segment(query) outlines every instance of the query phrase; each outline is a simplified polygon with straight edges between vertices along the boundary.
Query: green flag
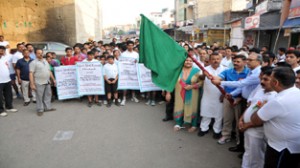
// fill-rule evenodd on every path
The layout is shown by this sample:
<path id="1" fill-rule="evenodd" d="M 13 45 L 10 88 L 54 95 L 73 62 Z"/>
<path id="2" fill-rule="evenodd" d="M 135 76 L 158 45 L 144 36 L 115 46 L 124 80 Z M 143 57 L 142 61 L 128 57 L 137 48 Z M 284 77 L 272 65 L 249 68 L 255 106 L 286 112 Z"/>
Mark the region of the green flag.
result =
<path id="1" fill-rule="evenodd" d="M 182 70 L 183 65 L 187 55 L 187 53 L 183 47 L 182 47 L 167 34 L 158 27 L 151 22 L 148 18 L 141 14 L 141 19 L 140 34 L 139 41 L 140 39 L 139 58 L 139 62 L 144 64 L 147 68 L 151 70 L 152 74 L 152 82 L 164 90 L 165 90 L 170 92 L 174 90 L 175 85 Z"/>

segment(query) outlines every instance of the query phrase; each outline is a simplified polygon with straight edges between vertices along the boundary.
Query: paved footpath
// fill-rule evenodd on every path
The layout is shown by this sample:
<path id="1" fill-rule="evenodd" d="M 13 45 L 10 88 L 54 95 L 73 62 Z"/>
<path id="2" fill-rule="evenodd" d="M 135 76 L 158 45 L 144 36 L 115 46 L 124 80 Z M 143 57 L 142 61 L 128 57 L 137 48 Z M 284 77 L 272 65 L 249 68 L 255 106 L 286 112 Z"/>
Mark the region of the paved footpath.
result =
<path id="1" fill-rule="evenodd" d="M 233 143 L 222 145 L 218 145 L 216 140 L 212 139 L 212 133 L 200 138 L 195 133 L 191 134 L 186 131 L 174 132 L 173 129 L 174 122 L 169 122 L 165 123 L 160 120 L 164 117 L 165 104 L 153 107 L 147 106 L 142 102 L 138 103 L 128 102 L 125 107 L 119 107 L 113 106 L 110 108 L 94 106 L 91 108 L 86 107 L 86 102 L 79 102 L 75 100 L 64 102 L 55 101 L 53 105 L 58 111 L 45 113 L 42 117 L 38 117 L 35 112 L 35 105 L 31 104 L 27 107 L 22 107 L 22 100 L 14 100 L 15 107 L 20 111 L 16 113 L 10 113 L 6 118 L 0 118 L 0 168 L 236 168 L 240 167 L 241 160 L 237 158 L 237 153 L 228 152 L 228 147 L 233 146 Z"/>

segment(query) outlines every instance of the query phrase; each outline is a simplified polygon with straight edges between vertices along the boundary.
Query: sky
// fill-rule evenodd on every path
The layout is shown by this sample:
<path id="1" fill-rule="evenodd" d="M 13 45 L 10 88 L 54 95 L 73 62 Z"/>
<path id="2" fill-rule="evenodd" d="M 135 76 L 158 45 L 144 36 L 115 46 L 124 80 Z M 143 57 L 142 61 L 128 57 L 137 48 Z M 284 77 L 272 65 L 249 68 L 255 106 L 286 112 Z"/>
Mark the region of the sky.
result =
<path id="1" fill-rule="evenodd" d="M 135 20 L 141 13 L 147 15 L 151 12 L 159 12 L 164 8 L 174 9 L 174 0 L 102 0 L 103 24 L 104 28 L 116 25 L 132 24 L 135 23 Z"/>

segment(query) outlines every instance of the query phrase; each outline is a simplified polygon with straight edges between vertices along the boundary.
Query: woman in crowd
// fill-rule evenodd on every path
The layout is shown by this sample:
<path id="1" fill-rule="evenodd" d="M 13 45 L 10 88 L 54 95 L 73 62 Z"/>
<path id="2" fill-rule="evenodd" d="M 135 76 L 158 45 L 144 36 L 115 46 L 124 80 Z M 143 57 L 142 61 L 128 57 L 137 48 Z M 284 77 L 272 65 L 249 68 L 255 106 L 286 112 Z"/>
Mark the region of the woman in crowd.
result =
<path id="1" fill-rule="evenodd" d="M 192 126 L 187 131 L 192 132 L 196 131 L 197 127 L 197 109 L 198 105 L 199 89 L 197 89 L 201 86 L 202 82 L 199 79 L 199 69 L 193 67 L 193 63 L 192 59 L 188 57 L 185 61 L 184 66 L 180 75 L 177 83 L 175 87 L 175 97 L 174 118 L 177 124 L 173 127 L 175 131 L 179 131 L 182 128 L 183 124 L 188 124 Z"/>

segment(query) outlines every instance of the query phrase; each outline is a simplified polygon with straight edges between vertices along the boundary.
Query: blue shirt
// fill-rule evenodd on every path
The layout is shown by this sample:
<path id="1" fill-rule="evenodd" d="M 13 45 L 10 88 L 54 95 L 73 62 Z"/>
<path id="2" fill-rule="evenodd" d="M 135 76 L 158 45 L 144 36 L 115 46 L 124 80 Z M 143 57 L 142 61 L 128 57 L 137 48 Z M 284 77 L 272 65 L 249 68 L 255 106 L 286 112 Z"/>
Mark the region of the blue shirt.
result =
<path id="1" fill-rule="evenodd" d="M 246 78 L 246 77 L 250 71 L 250 69 L 246 67 L 244 67 L 243 71 L 239 73 L 233 68 L 225 70 L 219 74 L 219 78 L 220 76 L 224 81 L 221 82 L 221 86 L 223 82 L 239 81 L 240 80 Z M 238 87 L 235 86 L 225 86 L 224 89 L 227 93 L 231 93 L 233 91 Z M 237 96 L 236 94 L 235 96 Z"/>
<path id="2" fill-rule="evenodd" d="M 29 65 L 31 61 L 32 61 L 34 60 L 30 58 L 28 62 L 23 58 L 21 59 L 19 59 L 16 64 L 16 68 L 20 70 L 20 76 L 21 80 L 28 81 L 29 81 Z"/>
<path id="3" fill-rule="evenodd" d="M 34 52 L 31 52 L 30 55 L 31 60 L 32 59 L 36 59 L 36 56 Z"/>
<path id="4" fill-rule="evenodd" d="M 245 79 L 237 81 L 222 81 L 221 84 L 222 86 L 231 87 L 236 87 L 237 89 L 231 92 L 232 97 L 233 96 L 236 96 L 241 93 L 243 98 L 248 99 L 249 96 L 252 91 L 256 88 L 259 83 L 260 85 L 260 80 L 259 76 L 261 72 L 261 66 L 259 66 L 252 70 L 251 70 Z"/>

